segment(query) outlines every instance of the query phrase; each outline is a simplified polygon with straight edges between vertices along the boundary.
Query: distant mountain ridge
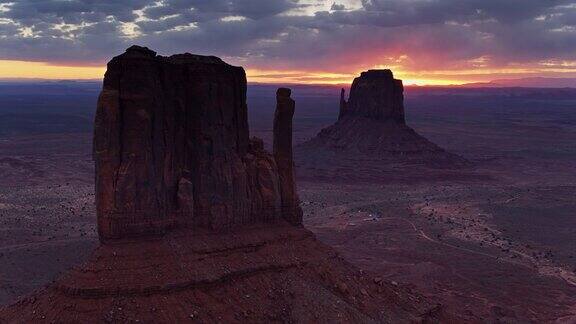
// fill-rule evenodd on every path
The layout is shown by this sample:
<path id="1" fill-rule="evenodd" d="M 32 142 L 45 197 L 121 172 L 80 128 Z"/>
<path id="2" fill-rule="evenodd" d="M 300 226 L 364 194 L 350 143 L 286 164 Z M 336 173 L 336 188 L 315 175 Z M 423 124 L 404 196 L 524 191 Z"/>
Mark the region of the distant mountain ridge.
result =
<path id="1" fill-rule="evenodd" d="M 544 88 L 576 88 L 576 78 L 558 78 L 536 77 L 526 77 L 528 78 L 508 79 L 498 79 L 488 82 L 483 82 L 469 83 L 461 85 L 463 87 L 521 87 Z"/>
<path id="2" fill-rule="evenodd" d="M 528 77 L 524 78 L 517 78 L 497 79 L 485 82 L 475 82 L 440 86 L 436 85 L 405 85 L 405 87 L 451 87 L 482 88 L 508 88 L 513 87 L 536 88 L 576 88 L 576 77 L 572 78 L 546 77 Z M 64 84 L 101 84 L 102 80 L 98 79 L 53 79 L 31 78 L 0 78 L 0 85 L 29 84 L 53 85 Z M 290 87 L 294 89 L 308 89 L 313 88 L 318 90 L 321 89 L 348 88 L 350 84 L 306 84 L 290 83 Z M 249 86 L 255 89 L 276 89 L 287 84 L 281 80 L 277 82 L 270 83 L 248 82 Z"/>

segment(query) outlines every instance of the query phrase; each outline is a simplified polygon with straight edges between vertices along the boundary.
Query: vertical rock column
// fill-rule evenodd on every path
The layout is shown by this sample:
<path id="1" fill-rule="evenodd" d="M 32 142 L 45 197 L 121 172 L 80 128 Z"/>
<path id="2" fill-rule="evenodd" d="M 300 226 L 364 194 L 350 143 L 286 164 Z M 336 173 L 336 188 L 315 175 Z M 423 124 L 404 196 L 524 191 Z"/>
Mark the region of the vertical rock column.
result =
<path id="1" fill-rule="evenodd" d="M 292 121 L 295 109 L 295 102 L 290 96 L 292 91 L 287 88 L 279 88 L 276 93 L 277 103 L 274 120 L 273 147 L 273 153 L 278 169 L 280 184 L 281 206 L 283 218 L 293 225 L 302 225 L 302 210 L 299 205 L 299 201 L 296 190 L 294 172 L 294 166 L 292 148 Z"/>
<path id="2" fill-rule="evenodd" d="M 347 110 L 347 103 L 345 99 L 345 89 L 343 88 L 342 87 L 340 96 L 339 115 L 338 120 L 342 119 L 342 117 L 346 114 Z"/>

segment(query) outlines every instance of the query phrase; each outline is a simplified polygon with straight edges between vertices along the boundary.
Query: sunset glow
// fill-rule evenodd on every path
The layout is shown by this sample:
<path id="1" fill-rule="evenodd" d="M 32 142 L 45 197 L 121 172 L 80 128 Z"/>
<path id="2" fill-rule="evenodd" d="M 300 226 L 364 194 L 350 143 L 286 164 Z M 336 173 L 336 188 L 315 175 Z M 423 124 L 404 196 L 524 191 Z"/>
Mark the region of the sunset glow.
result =
<path id="1" fill-rule="evenodd" d="M 429 85 L 447 85 L 533 77 L 560 78 L 576 78 L 576 23 L 570 18 L 576 16 L 576 5 L 567 5 L 565 0 L 543 1 L 465 1 L 459 4 L 446 0 L 331 0 L 207 1 L 156 0 L 87 2 L 73 0 L 64 5 L 61 0 L 40 1 L 13 1 L 0 4 L 0 78 L 85 79 L 102 79 L 105 63 L 132 45 L 147 46 L 162 55 L 188 52 L 203 55 L 215 55 L 236 66 L 243 66 L 247 71 L 249 82 L 271 83 L 348 84 L 361 71 L 378 68 L 390 69 L 406 84 Z"/>
<path id="2" fill-rule="evenodd" d="M 102 78 L 105 71 L 105 67 L 100 67 L 86 66 L 82 67 L 74 66 L 57 66 L 39 62 L 12 61 L 0 60 L 0 79 L 24 79 L 31 78 L 36 79 L 59 80 L 66 80 L 70 79 L 79 80 L 97 80 Z M 248 82 L 258 83 L 314 84 L 341 85 L 349 84 L 362 71 L 354 71 L 350 73 L 337 73 L 306 71 L 291 71 L 248 69 L 246 71 Z M 455 85 L 470 82 L 470 80 L 464 79 L 438 79 L 430 78 L 435 72 L 423 74 L 395 71 L 396 77 L 404 80 L 404 84 L 409 85 Z M 373 68 L 385 68 L 376 66 Z"/>
<path id="3" fill-rule="evenodd" d="M 25 79 L 29 78 L 36 79 L 47 79 L 51 80 L 72 79 L 78 80 L 89 79 L 102 79 L 105 71 L 105 66 L 89 67 L 85 67 L 57 66 L 39 62 L 14 61 L 6 60 L 0 60 L 0 79 Z"/>
<path id="4" fill-rule="evenodd" d="M 339 85 L 348 85 L 361 71 L 369 69 L 379 69 L 390 68 L 394 71 L 395 77 L 403 80 L 405 85 L 458 85 L 477 82 L 487 82 L 501 78 L 517 78 L 538 76 L 559 77 L 576 77 L 576 66 L 564 64 L 564 68 L 560 68 L 556 65 L 552 66 L 540 65 L 532 68 L 524 67 L 494 69 L 496 68 L 451 70 L 434 70 L 416 71 L 404 70 L 402 66 L 387 66 L 367 63 L 365 69 L 358 70 L 354 69 L 347 73 L 333 73 L 325 71 L 285 70 L 271 70 L 246 68 L 247 77 L 249 82 L 256 83 L 314 84 Z M 0 79 L 36 79 L 59 80 L 101 80 L 105 71 L 105 66 L 59 66 L 44 62 L 35 62 L 0 60 Z"/>

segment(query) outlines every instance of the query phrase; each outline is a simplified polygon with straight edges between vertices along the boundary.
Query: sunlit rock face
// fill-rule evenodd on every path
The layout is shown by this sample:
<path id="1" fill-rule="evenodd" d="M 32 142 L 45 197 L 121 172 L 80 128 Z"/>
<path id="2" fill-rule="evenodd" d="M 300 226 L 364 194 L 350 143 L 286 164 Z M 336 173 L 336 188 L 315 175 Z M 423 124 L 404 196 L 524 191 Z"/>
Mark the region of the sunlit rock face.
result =
<path id="1" fill-rule="evenodd" d="M 246 77 L 243 68 L 229 65 L 217 57 L 182 54 L 164 57 L 146 48 L 134 46 L 109 62 L 98 104 L 95 127 L 94 146 L 94 157 L 96 164 L 96 189 L 99 235 L 103 239 L 162 232 L 176 226 L 194 226 L 213 229 L 222 229 L 257 222 L 287 219 L 296 224 L 300 211 L 297 198 L 292 196 L 294 182 L 288 178 L 281 177 L 274 156 L 265 151 L 259 140 L 249 138 L 246 98 Z M 280 127 L 277 136 L 283 137 L 282 131 L 292 130 Z M 282 199 L 282 192 L 292 195 L 290 199 Z M 286 174 L 292 174 L 290 166 Z M 280 163 L 288 167 L 291 163 Z M 282 162 L 288 156 L 282 155 Z"/>

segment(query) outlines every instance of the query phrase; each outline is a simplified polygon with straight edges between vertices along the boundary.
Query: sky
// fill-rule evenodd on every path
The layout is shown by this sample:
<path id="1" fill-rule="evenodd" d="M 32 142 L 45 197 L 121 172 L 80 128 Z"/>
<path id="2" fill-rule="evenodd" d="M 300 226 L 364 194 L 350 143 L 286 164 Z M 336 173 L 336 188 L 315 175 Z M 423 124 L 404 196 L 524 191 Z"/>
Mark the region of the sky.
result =
<path id="1" fill-rule="evenodd" d="M 244 66 L 249 82 L 285 83 L 346 84 L 362 71 L 377 68 L 389 68 L 407 84 L 426 84 L 441 85 L 529 77 L 576 78 L 576 0 L 253 0 L 0 0 L 0 78 L 102 79 L 106 62 L 134 44 L 148 47 L 163 55 L 186 52 L 218 56 L 231 64 Z"/>

